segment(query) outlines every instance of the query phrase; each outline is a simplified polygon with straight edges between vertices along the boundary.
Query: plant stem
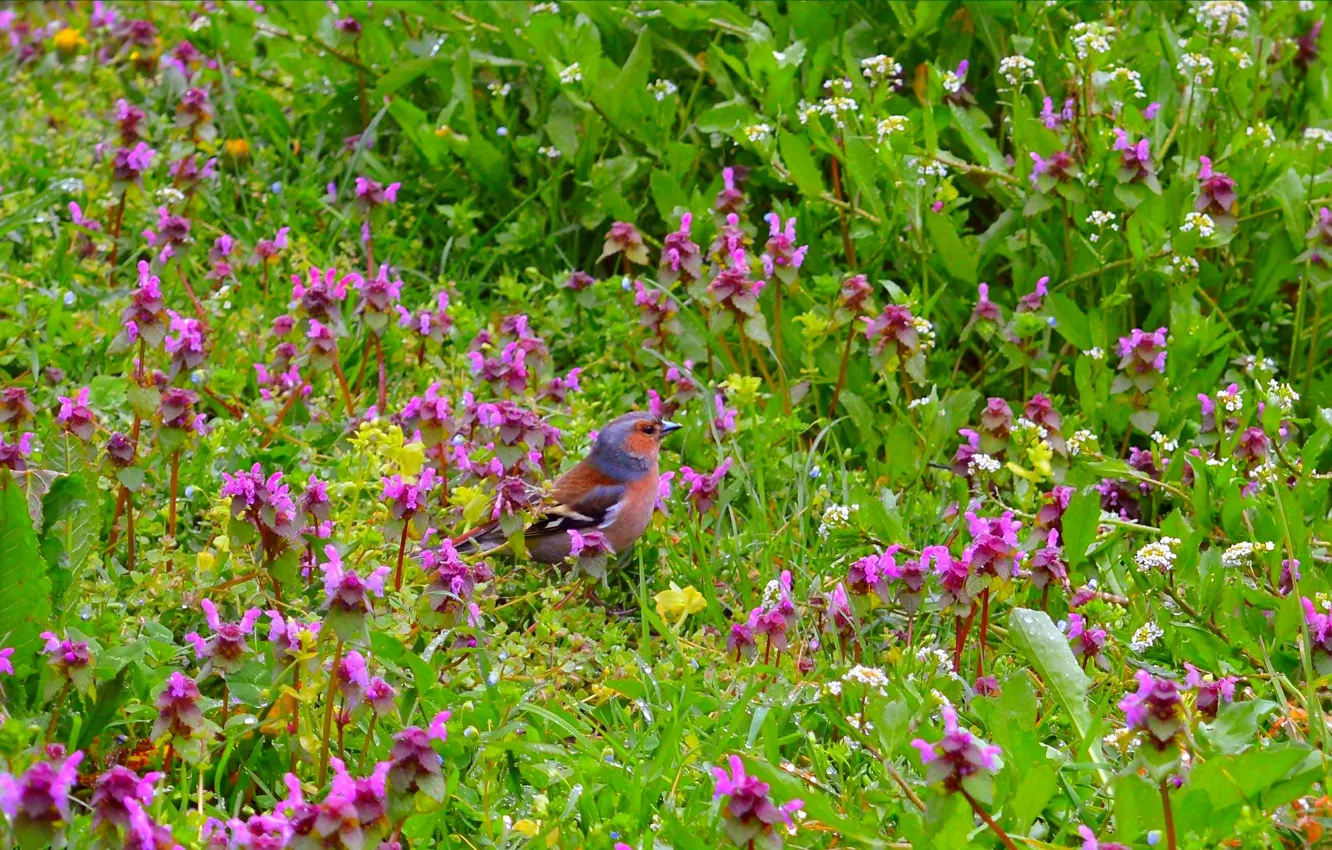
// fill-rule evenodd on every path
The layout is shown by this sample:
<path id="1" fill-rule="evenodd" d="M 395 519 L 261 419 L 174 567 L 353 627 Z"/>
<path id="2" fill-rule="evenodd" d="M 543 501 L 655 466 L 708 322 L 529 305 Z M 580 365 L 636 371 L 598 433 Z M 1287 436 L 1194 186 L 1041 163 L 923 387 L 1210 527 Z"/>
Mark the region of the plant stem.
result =
<path id="1" fill-rule="evenodd" d="M 318 785 L 322 787 L 326 780 L 329 760 L 334 703 L 334 691 L 337 679 L 337 671 L 341 660 L 343 648 L 343 640 L 339 637 L 337 642 L 329 675 L 323 724 L 321 757 L 318 773 Z"/>
<path id="2" fill-rule="evenodd" d="M 381 417 L 385 416 L 387 410 L 386 387 L 386 373 L 382 347 L 382 339 L 379 335 L 375 335 L 375 344 L 378 374 L 378 395 L 377 397 L 379 413 Z"/>
<path id="3" fill-rule="evenodd" d="M 127 189 L 121 192 L 118 204 L 117 211 L 112 230 L 112 243 L 109 261 L 110 265 L 108 276 L 108 288 L 113 287 L 118 255 L 119 239 L 121 231 L 126 202 Z"/>
<path id="4" fill-rule="evenodd" d="M 340 362 L 340 356 L 335 349 L 333 361 L 334 368 L 342 390 L 347 411 L 349 417 L 355 417 L 355 412 L 354 405 L 352 401 L 351 394 L 347 381 Z"/>
<path id="5" fill-rule="evenodd" d="M 52 710 L 51 715 L 46 732 L 45 743 L 50 744 L 54 738 L 58 725 L 60 712 L 68 696 L 70 688 L 70 682 L 66 681 L 62 687 L 55 705 Z"/>
<path id="6" fill-rule="evenodd" d="M 404 520 L 402 531 L 400 535 L 399 547 L 394 581 L 395 591 L 401 591 L 404 577 L 404 561 L 405 547 L 408 530 L 408 524 L 411 520 Z"/>
<path id="7" fill-rule="evenodd" d="M 303 382 L 294 389 L 276 418 L 269 433 L 261 442 L 261 448 L 266 447 L 277 433 L 285 417 L 293 406 L 295 402 L 301 395 L 306 386 Z"/>
<path id="8" fill-rule="evenodd" d="M 228 719 L 229 707 L 229 691 L 227 682 L 224 678 L 223 682 L 222 699 L 222 714 L 221 724 L 224 730 Z"/>
<path id="9" fill-rule="evenodd" d="M 980 649 L 977 664 L 977 679 L 984 675 L 984 661 L 987 644 L 987 637 L 989 621 L 990 589 L 986 588 L 982 594 L 981 624 L 980 639 Z"/>
<path id="10" fill-rule="evenodd" d="M 1168 790 L 1168 780 L 1163 779 L 1159 786 L 1163 808 L 1166 836 L 1167 850 L 1176 850 L 1177 845 L 1174 821 Z"/>
<path id="11" fill-rule="evenodd" d="M 977 801 L 964 789 L 958 789 L 973 810 L 981 819 L 1001 840 L 1008 850 L 1017 850 L 1015 844 L 1005 831 L 1001 828 Z M 1173 840 L 1168 850 L 1174 850 Z M 1173 827 L 1171 833 L 1173 839 Z"/>
<path id="12" fill-rule="evenodd" d="M 838 377 L 834 390 L 828 412 L 828 418 L 831 422 L 835 415 L 840 395 L 845 385 L 852 346 L 855 334 L 855 320 L 853 319 L 848 325 L 846 338 L 842 354 Z"/>
<path id="13" fill-rule="evenodd" d="M 178 448 L 171 456 L 170 485 L 170 495 L 167 533 L 170 538 L 175 539 L 177 527 L 177 508 L 180 452 Z"/>
<path id="14" fill-rule="evenodd" d="M 365 772 L 366 765 L 370 747 L 373 740 L 377 719 L 377 715 L 372 712 L 366 734 L 360 758 L 360 771 Z"/>
<path id="15" fill-rule="evenodd" d="M 202 320 L 206 315 L 200 302 L 191 286 L 186 278 L 183 266 L 183 260 L 177 263 L 178 276 L 192 303 L 197 316 Z"/>
<path id="16" fill-rule="evenodd" d="M 262 265 L 262 294 L 266 301 L 269 293 L 269 271 L 268 266 L 269 264 L 267 258 L 264 258 Z"/>
<path id="17" fill-rule="evenodd" d="M 126 506 L 127 534 L 127 556 L 126 569 L 130 572 L 134 571 L 136 556 L 136 539 L 134 520 L 133 494 L 127 491 Z"/>

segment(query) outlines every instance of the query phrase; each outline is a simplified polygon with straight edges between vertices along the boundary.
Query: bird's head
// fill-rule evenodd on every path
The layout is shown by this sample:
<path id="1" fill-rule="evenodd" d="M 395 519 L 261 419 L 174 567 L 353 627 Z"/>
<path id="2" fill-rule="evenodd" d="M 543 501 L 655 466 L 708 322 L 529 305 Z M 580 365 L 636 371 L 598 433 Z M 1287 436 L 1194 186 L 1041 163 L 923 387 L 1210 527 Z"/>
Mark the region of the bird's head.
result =
<path id="1" fill-rule="evenodd" d="M 648 413 L 632 412 L 614 419 L 599 432 L 592 454 L 594 459 L 608 466 L 624 469 L 645 469 L 655 461 L 658 456 L 663 437 L 679 429 L 679 425 Z"/>

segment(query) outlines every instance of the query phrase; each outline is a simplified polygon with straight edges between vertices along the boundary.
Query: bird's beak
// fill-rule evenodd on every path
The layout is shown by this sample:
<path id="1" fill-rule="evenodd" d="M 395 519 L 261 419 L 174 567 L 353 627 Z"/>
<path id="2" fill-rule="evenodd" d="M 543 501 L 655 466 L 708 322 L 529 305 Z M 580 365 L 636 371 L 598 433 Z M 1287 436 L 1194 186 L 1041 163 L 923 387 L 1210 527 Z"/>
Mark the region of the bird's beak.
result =
<path id="1" fill-rule="evenodd" d="M 662 431 L 663 437 L 683 428 L 683 425 L 669 421 L 662 421 Z"/>

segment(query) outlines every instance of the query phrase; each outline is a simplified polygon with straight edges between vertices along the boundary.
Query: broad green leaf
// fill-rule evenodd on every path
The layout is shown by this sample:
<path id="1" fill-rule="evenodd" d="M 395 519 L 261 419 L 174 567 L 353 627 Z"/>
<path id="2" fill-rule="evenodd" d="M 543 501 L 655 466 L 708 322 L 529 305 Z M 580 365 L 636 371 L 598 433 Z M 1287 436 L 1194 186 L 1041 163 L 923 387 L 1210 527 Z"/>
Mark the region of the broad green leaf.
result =
<path id="1" fill-rule="evenodd" d="M 848 171 L 857 188 L 868 205 L 871 212 L 878 218 L 881 223 L 886 224 L 888 214 L 877 186 L 876 179 L 880 170 L 872 152 L 864 141 L 855 137 L 845 138 L 846 163 Z M 974 271 L 975 261 L 973 256 L 971 264 Z"/>
<path id="2" fill-rule="evenodd" d="M 950 219 L 945 214 L 929 214 L 925 216 L 926 229 L 934 246 L 936 256 L 950 275 L 960 281 L 975 285 L 978 279 L 975 253 L 968 250 L 959 237 Z"/>
<path id="3" fill-rule="evenodd" d="M 50 627 L 50 583 L 45 564 L 39 553 L 37 535 L 28 512 L 24 493 L 18 483 L 6 474 L 0 474 L 0 587 L 5 589 L 0 596 L 0 644 L 15 649 L 11 662 L 20 676 L 34 668 L 41 641 L 38 634 Z"/>
<path id="4" fill-rule="evenodd" d="M 1088 548 L 1094 543 L 1101 511 L 1100 495 L 1092 488 L 1084 488 L 1073 493 L 1062 518 L 1063 538 L 1066 559 L 1070 568 L 1079 566 L 1085 560 Z"/>
<path id="5" fill-rule="evenodd" d="M 778 133 L 779 147 L 783 161 L 800 191 L 808 198 L 819 198 L 824 191 L 824 186 L 819 168 L 809 151 L 806 143 L 789 132 L 782 130 Z"/>
<path id="6" fill-rule="evenodd" d="M 1010 612 L 1010 638 L 1032 665 L 1069 719 L 1078 737 L 1077 746 L 1087 745 L 1091 761 L 1100 762 L 1100 749 L 1098 740 L 1087 740 L 1092 724 L 1092 716 L 1087 703 L 1087 694 L 1091 681 L 1082 670 L 1073 654 L 1066 637 L 1043 611 L 1018 608 Z"/>

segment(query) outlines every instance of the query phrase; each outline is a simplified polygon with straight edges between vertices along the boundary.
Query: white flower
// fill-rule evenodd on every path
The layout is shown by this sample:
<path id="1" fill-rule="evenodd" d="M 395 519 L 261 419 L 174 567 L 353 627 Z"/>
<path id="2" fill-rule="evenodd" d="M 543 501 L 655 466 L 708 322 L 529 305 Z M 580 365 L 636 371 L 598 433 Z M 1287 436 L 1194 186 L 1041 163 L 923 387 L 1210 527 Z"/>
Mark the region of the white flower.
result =
<path id="1" fill-rule="evenodd" d="M 830 504 L 824 511 L 818 531 L 820 538 L 826 539 L 832 530 L 850 527 L 850 516 L 852 508 L 844 505 Z"/>
<path id="2" fill-rule="evenodd" d="M 1089 449 L 1093 451 L 1097 450 L 1097 438 L 1093 435 L 1091 431 L 1084 429 L 1076 430 L 1068 442 L 1068 447 L 1070 454 L 1075 456 L 1080 454 L 1085 449 Z"/>
<path id="3" fill-rule="evenodd" d="M 1192 257 L 1179 255 L 1172 255 L 1169 260 L 1165 271 L 1169 274 L 1181 273 L 1186 276 L 1196 275 L 1200 268 L 1197 260 Z"/>
<path id="4" fill-rule="evenodd" d="M 659 102 L 664 101 L 666 97 L 673 95 L 679 90 L 674 82 L 664 79 L 658 79 L 647 86 L 647 89 L 654 97 Z"/>
<path id="5" fill-rule="evenodd" d="M 1145 572 L 1155 570 L 1166 572 L 1173 568 L 1176 557 L 1175 547 L 1181 543 L 1177 538 L 1163 537 L 1158 541 L 1154 541 L 1143 546 L 1134 556 L 1135 561 L 1140 571 Z"/>
<path id="6" fill-rule="evenodd" d="M 1231 56 L 1236 62 L 1240 69 L 1246 69 L 1252 67 L 1253 60 L 1250 54 L 1245 50 L 1239 47 L 1230 47 L 1229 52 Z"/>
<path id="7" fill-rule="evenodd" d="M 1243 392 L 1236 384 L 1233 390 L 1228 387 L 1217 392 L 1217 401 L 1228 413 L 1239 413 L 1243 411 L 1244 405 L 1242 397 Z"/>
<path id="8" fill-rule="evenodd" d="M 968 465 L 968 473 L 975 475 L 978 471 L 993 474 L 1001 468 L 1000 462 L 989 454 L 977 453 L 970 458 Z"/>
<path id="9" fill-rule="evenodd" d="M 1110 225 L 1114 229 L 1118 229 L 1114 224 L 1116 217 L 1114 213 L 1101 210 L 1095 210 L 1087 217 L 1086 222 L 1095 226 L 1103 228 Z"/>
<path id="10" fill-rule="evenodd" d="M 1309 12 L 1315 10 L 1315 3 L 1311 0 L 1299 0 L 1298 4 L 1298 10 L 1301 12 Z"/>
<path id="11" fill-rule="evenodd" d="M 1149 622 L 1135 630 L 1130 643 L 1130 649 L 1139 653 L 1144 652 L 1156 643 L 1164 634 L 1163 629 L 1154 622 Z"/>
<path id="12" fill-rule="evenodd" d="M 169 205 L 177 204 L 184 201 L 185 197 L 184 193 L 174 187 L 168 186 L 157 189 L 156 196 L 160 202 Z"/>
<path id="13" fill-rule="evenodd" d="M 1200 237 L 1205 239 L 1211 237 L 1215 232 L 1215 222 L 1208 214 L 1199 212 L 1190 212 L 1186 214 L 1184 223 L 1180 228 L 1181 232 L 1189 232 L 1196 229 Z"/>
<path id="14" fill-rule="evenodd" d="M 1177 66 L 1177 71 L 1194 84 L 1201 84 L 1213 76 L 1215 69 L 1213 61 L 1203 53 L 1187 53 L 1182 56 Z"/>
<path id="15" fill-rule="evenodd" d="M 560 10 L 560 5 L 556 2 L 540 2 L 535 4 L 530 8 L 533 15 L 546 13 L 547 14 L 558 14 Z"/>
<path id="16" fill-rule="evenodd" d="M 1160 432 L 1153 432 L 1151 436 L 1152 441 L 1160 446 L 1163 452 L 1167 454 L 1174 452 L 1178 447 L 1178 442 L 1168 437 Z"/>
<path id="17" fill-rule="evenodd" d="M 1113 66 L 1108 68 L 1103 72 L 1098 72 L 1093 75 L 1095 81 L 1106 83 L 1110 82 L 1127 83 L 1132 90 L 1134 98 L 1145 98 L 1146 94 L 1143 88 L 1140 72 L 1123 66 Z"/>
<path id="18" fill-rule="evenodd" d="M 1071 30 L 1072 39 L 1078 58 L 1085 61 L 1091 53 L 1103 54 L 1109 52 L 1111 47 L 1110 39 L 1114 30 L 1099 22 L 1077 22 Z"/>
<path id="19" fill-rule="evenodd" d="M 558 159 L 563 153 L 557 148 L 553 146 L 542 146 L 538 148 L 538 153 L 550 159 Z"/>
<path id="20" fill-rule="evenodd" d="M 918 348 L 921 350 L 928 350 L 934 347 L 935 339 L 935 333 L 933 324 L 922 317 L 917 316 L 913 318 L 913 328 L 917 332 L 918 340 Z"/>
<path id="21" fill-rule="evenodd" d="M 1238 0 L 1208 0 L 1194 7 L 1195 19 L 1207 33 L 1216 35 L 1238 37 L 1243 35 L 1248 25 L 1249 10 L 1246 5 Z"/>
<path id="22" fill-rule="evenodd" d="M 1012 87 L 1019 87 L 1025 82 L 1033 78 L 1035 66 L 1034 62 L 1021 54 L 1006 57 L 999 63 L 999 72 Z"/>
<path id="23" fill-rule="evenodd" d="M 837 696 L 841 694 L 842 689 L 842 685 L 840 681 L 833 681 L 825 683 L 824 687 L 830 695 Z"/>
<path id="24" fill-rule="evenodd" d="M 767 139 L 771 136 L 772 130 L 771 126 L 765 123 L 758 123 L 744 128 L 744 133 L 750 142 L 757 143 L 761 142 Z"/>
<path id="25" fill-rule="evenodd" d="M 839 91 L 844 95 L 849 93 L 853 90 L 854 84 L 850 78 L 844 77 L 833 79 L 825 80 L 822 87 L 825 92 L 830 96 L 834 96 Z"/>
<path id="26" fill-rule="evenodd" d="M 820 106 L 817 102 L 812 104 L 802 98 L 797 105 L 797 116 L 801 124 L 807 124 L 810 119 L 820 113 Z"/>
<path id="27" fill-rule="evenodd" d="M 1329 144 L 1332 144 L 1332 131 L 1321 128 L 1311 128 L 1305 129 L 1303 137 L 1307 141 L 1314 142 L 1320 152 L 1325 150 Z"/>
<path id="28" fill-rule="evenodd" d="M 1292 412 L 1295 403 L 1299 401 L 1300 395 L 1290 384 L 1280 383 L 1272 378 L 1268 386 L 1269 397 L 1274 405 L 1284 414 L 1288 414 Z"/>
<path id="29" fill-rule="evenodd" d="M 963 80 L 959 78 L 954 70 L 949 70 L 944 73 L 942 81 L 942 85 L 943 89 L 951 94 L 956 94 L 961 91 L 963 84 Z"/>
<path id="30" fill-rule="evenodd" d="M 561 83 L 567 85 L 581 81 L 583 78 L 580 63 L 575 62 L 560 71 L 559 78 Z"/>
<path id="31" fill-rule="evenodd" d="M 1085 352 L 1086 355 L 1095 361 L 1101 361 L 1105 359 L 1105 350 L 1098 346 L 1095 346 Z"/>
<path id="32" fill-rule="evenodd" d="M 893 115 L 879 120 L 876 125 L 878 136 L 878 140 L 881 144 L 890 136 L 907 131 L 909 127 L 909 119 L 905 116 Z"/>
<path id="33" fill-rule="evenodd" d="M 878 83 L 898 77 L 902 72 L 902 66 L 890 56 L 880 54 L 861 60 L 862 75 L 873 83 Z"/>
<path id="34" fill-rule="evenodd" d="M 857 664 L 843 675 L 843 681 L 860 683 L 870 687 L 879 688 L 885 687 L 889 682 L 888 678 L 883 670 Z"/>
<path id="35" fill-rule="evenodd" d="M 844 96 L 833 96 L 821 100 L 818 105 L 819 112 L 830 117 L 839 129 L 845 128 L 846 124 L 845 115 L 858 112 L 858 104 L 854 99 Z"/>
<path id="36" fill-rule="evenodd" d="M 511 92 L 512 86 L 510 83 L 491 82 L 488 86 L 488 90 L 493 95 L 502 98 L 507 96 Z"/>
<path id="37" fill-rule="evenodd" d="M 1234 568 L 1252 566 L 1255 554 L 1259 552 L 1271 552 L 1275 550 L 1275 544 L 1270 541 L 1255 543 L 1245 541 L 1230 546 L 1223 553 L 1221 559 L 1223 567 Z"/>

